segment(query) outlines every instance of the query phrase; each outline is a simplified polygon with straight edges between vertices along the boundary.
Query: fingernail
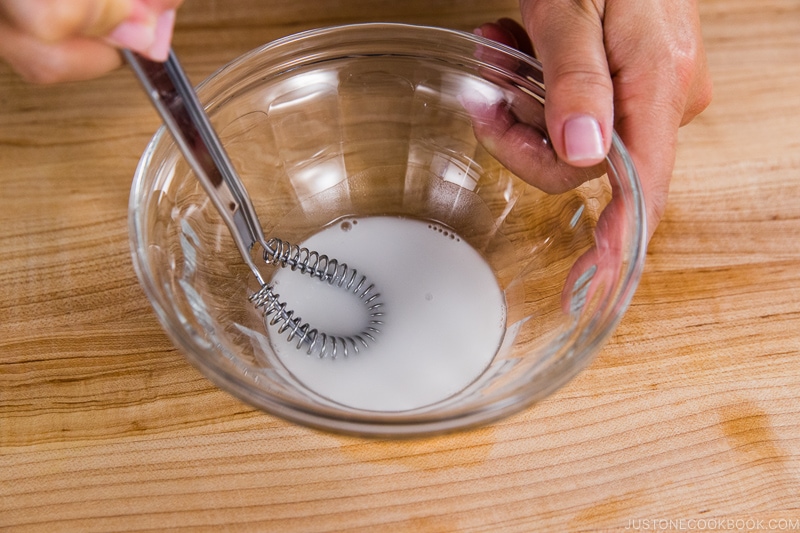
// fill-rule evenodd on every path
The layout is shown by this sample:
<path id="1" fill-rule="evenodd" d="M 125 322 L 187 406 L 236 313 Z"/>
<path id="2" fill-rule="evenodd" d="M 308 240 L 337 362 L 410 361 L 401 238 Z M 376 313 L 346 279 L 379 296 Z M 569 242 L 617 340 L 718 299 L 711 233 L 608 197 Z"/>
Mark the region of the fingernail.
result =
<path id="1" fill-rule="evenodd" d="M 156 61 L 164 61 L 167 59 L 171 45 L 171 42 L 176 14 L 176 10 L 168 10 L 159 15 L 156 23 L 154 40 L 147 51 L 147 55 L 152 59 Z"/>
<path id="2" fill-rule="evenodd" d="M 473 34 L 479 36 L 483 37 L 484 35 L 484 34 L 483 30 L 479 27 L 474 29 L 473 30 Z"/>
<path id="3" fill-rule="evenodd" d="M 127 21 L 121 23 L 108 35 L 107 40 L 117 46 L 139 52 L 146 52 L 149 48 L 153 46 L 156 36 L 155 28 L 151 25 L 139 22 Z"/>
<path id="4" fill-rule="evenodd" d="M 598 162 L 605 157 L 604 144 L 600 125 L 593 117 L 584 115 L 569 119 L 564 125 L 564 136 L 565 148 L 568 162 L 574 164 L 588 163 L 593 164 Z"/>

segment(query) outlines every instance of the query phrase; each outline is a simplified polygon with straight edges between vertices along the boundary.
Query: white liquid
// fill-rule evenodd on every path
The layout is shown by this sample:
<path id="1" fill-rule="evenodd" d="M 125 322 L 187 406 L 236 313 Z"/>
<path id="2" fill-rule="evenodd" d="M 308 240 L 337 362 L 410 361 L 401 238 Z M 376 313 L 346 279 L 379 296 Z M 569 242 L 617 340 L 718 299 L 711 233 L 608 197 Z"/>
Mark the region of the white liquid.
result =
<path id="1" fill-rule="evenodd" d="M 444 400 L 463 389 L 481 375 L 499 349 L 505 329 L 505 299 L 489 266 L 473 248 L 450 231 L 432 223 L 398 217 L 368 217 L 342 221 L 315 234 L 301 245 L 337 258 L 365 275 L 377 287 L 384 305 L 383 326 L 375 341 L 357 354 L 330 360 L 307 354 L 271 331 L 271 341 L 276 353 L 287 369 L 308 389 L 332 401 L 355 408 L 376 411 L 401 411 L 419 408 Z M 334 334 L 357 334 L 369 320 L 366 306 L 353 294 L 286 269 L 280 269 L 272 280 L 283 301 L 314 328 Z"/>

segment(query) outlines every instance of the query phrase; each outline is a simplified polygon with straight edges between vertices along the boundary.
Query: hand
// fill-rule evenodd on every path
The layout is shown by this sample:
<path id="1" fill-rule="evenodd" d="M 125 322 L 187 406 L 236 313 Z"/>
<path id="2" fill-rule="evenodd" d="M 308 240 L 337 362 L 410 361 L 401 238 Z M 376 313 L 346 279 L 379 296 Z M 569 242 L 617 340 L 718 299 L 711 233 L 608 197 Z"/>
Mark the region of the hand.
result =
<path id="1" fill-rule="evenodd" d="M 119 66 L 121 59 L 115 48 L 128 48 L 157 61 L 165 60 L 169 49 L 176 9 L 182 0 L 0 0 L 0 56 L 24 78 L 32 82 L 43 83 L 87 79 L 99 76 Z"/>
<path id="2" fill-rule="evenodd" d="M 665 209 L 676 150 L 678 128 L 690 121 L 710 104 L 712 89 L 703 47 L 696 0 L 521 0 L 521 11 L 526 30 L 508 19 L 482 26 L 477 31 L 485 36 L 522 49 L 535 50 L 543 65 L 545 84 L 547 88 L 546 121 L 552 145 L 560 159 L 576 167 L 590 167 L 602 161 L 610 146 L 612 130 L 616 129 L 631 154 L 643 186 L 648 222 L 648 239 L 652 235 Z"/>

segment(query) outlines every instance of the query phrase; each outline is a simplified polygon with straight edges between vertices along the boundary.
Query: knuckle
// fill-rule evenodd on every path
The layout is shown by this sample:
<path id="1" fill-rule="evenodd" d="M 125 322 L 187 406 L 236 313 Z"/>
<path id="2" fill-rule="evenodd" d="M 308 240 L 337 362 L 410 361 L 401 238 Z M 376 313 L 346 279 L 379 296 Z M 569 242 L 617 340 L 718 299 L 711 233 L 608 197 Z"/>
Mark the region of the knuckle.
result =
<path id="1" fill-rule="evenodd" d="M 680 125 L 683 126 L 687 124 L 700 114 L 710 105 L 713 98 L 713 85 L 709 76 L 704 76 L 691 94 L 684 110 Z"/>
<path id="2" fill-rule="evenodd" d="M 699 108 L 698 113 L 707 108 L 712 103 L 714 92 L 714 87 L 710 76 L 705 76 L 700 88 L 696 91 L 695 102 L 695 106 Z"/>
<path id="3" fill-rule="evenodd" d="M 556 65 L 552 65 L 552 77 L 549 81 L 548 86 L 554 89 L 557 85 L 559 90 L 598 90 L 609 92 L 613 91 L 612 81 L 608 72 L 602 71 L 592 67 L 593 65 L 581 60 L 574 60 L 572 61 L 563 61 Z"/>
<path id="4" fill-rule="evenodd" d="M 685 87 L 690 87 L 695 81 L 700 73 L 705 71 L 705 55 L 700 36 L 678 34 L 660 46 L 662 57 L 659 62 L 668 74 Z"/>
<path id="5" fill-rule="evenodd" d="M 696 76 L 698 64 L 697 53 L 695 48 L 690 46 L 684 47 L 672 47 L 671 53 L 668 56 L 668 60 L 672 67 L 672 71 L 681 85 L 690 86 Z"/>
<path id="6" fill-rule="evenodd" d="M 650 88 L 649 93 L 639 95 L 664 106 L 664 111 L 668 111 L 670 116 L 678 118 L 680 125 L 685 125 L 706 108 L 710 104 L 713 94 L 713 84 L 707 69 L 706 59 L 701 39 L 693 35 L 673 35 L 672 38 L 663 39 L 658 46 L 653 48 L 650 54 L 641 57 L 636 72 L 629 71 L 624 75 L 619 76 L 617 82 L 630 88 L 637 85 Z"/>
<path id="7" fill-rule="evenodd" d="M 675 86 L 674 91 L 682 119 L 681 124 L 686 124 L 710 105 L 713 95 L 713 84 L 707 70 L 704 54 L 700 45 L 695 42 L 673 47 L 673 52 L 669 55 L 669 60 L 673 74 L 671 82 Z"/>

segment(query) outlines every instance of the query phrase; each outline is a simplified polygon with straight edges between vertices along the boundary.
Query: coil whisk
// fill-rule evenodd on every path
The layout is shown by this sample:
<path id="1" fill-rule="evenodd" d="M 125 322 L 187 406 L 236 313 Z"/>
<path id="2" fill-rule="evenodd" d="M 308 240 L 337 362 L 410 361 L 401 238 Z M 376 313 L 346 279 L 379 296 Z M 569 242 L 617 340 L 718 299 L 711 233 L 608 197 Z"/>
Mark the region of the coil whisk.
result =
<path id="1" fill-rule="evenodd" d="M 276 293 L 273 285 L 266 284 L 250 298 L 251 302 L 264 313 L 265 320 L 271 326 L 277 326 L 277 334 L 282 335 L 288 332 L 287 340 L 291 342 L 296 340 L 298 349 L 306 348 L 307 354 L 334 359 L 340 356 L 348 356 L 368 346 L 370 342 L 375 342 L 375 336 L 380 333 L 380 328 L 383 324 L 383 304 L 380 300 L 380 294 L 364 275 L 359 275 L 358 271 L 325 255 L 273 237 L 266 244 L 263 255 L 264 261 L 269 264 L 281 267 L 287 267 L 354 294 L 366 306 L 368 314 L 368 323 L 359 333 L 352 335 L 340 335 L 319 331 L 287 308 L 286 303 L 280 301 L 280 295 Z"/>

